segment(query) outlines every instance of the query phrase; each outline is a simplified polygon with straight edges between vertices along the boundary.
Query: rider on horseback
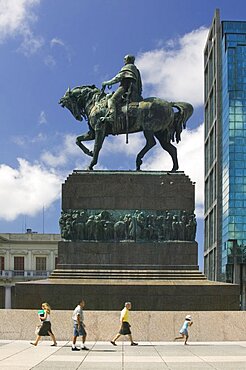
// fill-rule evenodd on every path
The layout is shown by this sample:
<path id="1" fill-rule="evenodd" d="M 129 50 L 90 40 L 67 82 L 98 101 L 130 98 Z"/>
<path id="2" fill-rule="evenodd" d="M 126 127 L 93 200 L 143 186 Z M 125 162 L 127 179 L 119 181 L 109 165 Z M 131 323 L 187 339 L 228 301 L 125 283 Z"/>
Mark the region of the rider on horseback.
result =
<path id="1" fill-rule="evenodd" d="M 117 108 L 123 106 L 123 99 L 127 104 L 133 102 L 137 102 L 143 100 L 142 95 L 142 84 L 140 72 L 134 64 L 135 58 L 133 55 L 126 55 L 124 58 L 125 65 L 121 68 L 120 72 L 113 78 L 111 80 L 105 81 L 101 84 L 103 89 L 107 86 L 110 86 L 117 83 L 121 83 L 118 88 L 108 100 L 108 112 L 105 118 L 108 121 L 114 126 L 116 122 L 117 114 Z"/>

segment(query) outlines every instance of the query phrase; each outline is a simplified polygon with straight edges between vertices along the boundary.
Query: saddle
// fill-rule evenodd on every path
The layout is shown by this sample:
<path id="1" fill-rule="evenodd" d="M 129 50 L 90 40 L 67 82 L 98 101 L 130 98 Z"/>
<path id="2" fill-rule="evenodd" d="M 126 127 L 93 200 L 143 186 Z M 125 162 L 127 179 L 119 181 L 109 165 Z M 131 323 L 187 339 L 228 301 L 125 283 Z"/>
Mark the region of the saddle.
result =
<path id="1" fill-rule="evenodd" d="M 116 112 L 117 112 L 116 116 L 116 120 L 112 126 L 112 134 L 115 135 L 129 131 L 134 124 L 135 119 L 132 119 L 137 117 L 138 112 L 139 102 L 132 102 L 127 105 L 126 104 L 122 106 L 116 108 Z M 128 119 L 127 117 L 128 114 Z"/>

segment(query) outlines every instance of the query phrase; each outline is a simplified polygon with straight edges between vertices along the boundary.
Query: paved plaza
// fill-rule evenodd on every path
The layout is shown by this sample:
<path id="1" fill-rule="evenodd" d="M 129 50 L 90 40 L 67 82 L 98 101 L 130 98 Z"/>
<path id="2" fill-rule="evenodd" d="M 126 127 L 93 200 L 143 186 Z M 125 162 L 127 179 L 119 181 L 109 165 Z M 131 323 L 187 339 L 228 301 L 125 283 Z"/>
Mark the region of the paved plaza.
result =
<path id="1" fill-rule="evenodd" d="M 0 370 L 26 370 L 30 369 L 41 370 L 61 370 L 65 369 L 74 370 L 160 370 L 168 369 L 173 370 L 185 369 L 186 370 L 192 369 L 196 370 L 203 369 L 233 370 L 246 369 L 246 342 L 191 342 L 185 347 L 182 342 L 178 343 L 164 342 L 140 342 L 138 346 L 134 347 L 130 346 L 128 342 L 118 342 L 117 348 L 106 342 L 88 342 L 89 351 L 81 351 L 75 352 L 71 351 L 71 342 L 58 342 L 58 347 L 50 347 L 51 342 L 47 340 L 43 340 L 38 347 L 32 347 L 28 341 L 0 340 Z"/>

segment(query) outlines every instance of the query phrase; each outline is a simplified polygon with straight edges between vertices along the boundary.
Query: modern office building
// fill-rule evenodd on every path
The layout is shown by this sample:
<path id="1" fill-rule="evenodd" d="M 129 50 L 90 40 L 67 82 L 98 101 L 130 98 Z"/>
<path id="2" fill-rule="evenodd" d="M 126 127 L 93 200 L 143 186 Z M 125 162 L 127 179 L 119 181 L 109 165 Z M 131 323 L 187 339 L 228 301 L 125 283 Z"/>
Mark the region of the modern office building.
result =
<path id="1" fill-rule="evenodd" d="M 204 264 L 205 274 L 212 280 L 224 281 L 241 283 L 241 288 L 245 290 L 244 280 L 246 280 L 245 268 L 246 256 L 246 21 L 220 21 L 220 13 L 217 9 L 210 29 L 204 53 L 205 105 L 205 225 Z"/>

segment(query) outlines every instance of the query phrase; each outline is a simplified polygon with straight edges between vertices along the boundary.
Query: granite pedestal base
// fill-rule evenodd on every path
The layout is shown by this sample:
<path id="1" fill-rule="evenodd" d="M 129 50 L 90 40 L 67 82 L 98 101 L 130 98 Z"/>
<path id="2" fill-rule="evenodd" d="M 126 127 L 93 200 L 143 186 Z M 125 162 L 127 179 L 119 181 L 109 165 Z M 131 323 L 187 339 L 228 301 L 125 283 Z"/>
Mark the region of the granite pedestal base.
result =
<path id="1" fill-rule="evenodd" d="M 184 173 L 113 171 L 96 171 L 90 172 L 76 171 L 63 183 L 62 196 L 62 205 L 63 217 L 60 221 L 64 229 L 63 237 L 68 240 L 59 242 L 58 251 L 58 267 L 47 280 L 16 284 L 16 308 L 38 308 L 41 302 L 48 301 L 54 309 L 71 309 L 84 297 L 88 310 L 120 310 L 124 302 L 131 301 L 135 310 L 150 311 L 198 311 L 239 310 L 239 286 L 208 281 L 198 268 L 197 247 L 193 234 L 187 231 L 189 227 L 188 220 L 194 220 L 194 185 Z M 119 220 L 123 224 L 128 216 L 133 220 L 133 232 L 128 228 L 125 234 L 113 235 L 107 225 L 116 225 Z M 171 215 L 172 221 L 168 229 L 167 219 Z M 94 226 L 89 229 L 89 220 L 94 220 Z M 100 230 L 96 231 L 99 224 Z M 87 217 L 83 222 L 83 217 Z"/>
<path id="2" fill-rule="evenodd" d="M 233 285 L 204 281 L 171 280 L 151 281 L 146 279 L 142 281 L 136 280 L 135 281 L 129 280 L 124 281 L 117 279 L 106 280 L 96 279 L 52 279 L 52 280 L 28 282 L 29 283 L 18 283 L 16 301 L 16 308 L 38 308 L 43 301 L 48 301 L 54 309 L 66 309 L 71 310 L 83 296 L 86 301 L 86 308 L 89 310 L 120 310 L 125 301 L 131 301 L 135 310 L 149 311 L 187 311 L 194 310 L 198 311 L 239 310 L 239 303 L 238 298 L 239 290 L 237 285 Z"/>
<path id="3" fill-rule="evenodd" d="M 148 243 L 134 243 L 128 242 L 116 243 L 78 242 L 59 242 L 59 253 L 60 263 L 48 280 L 23 283 L 18 283 L 16 287 L 16 308 L 37 308 L 42 301 L 48 301 L 54 309 L 71 309 L 83 296 L 86 301 L 86 307 L 90 310 L 119 310 L 125 301 L 132 301 L 135 310 L 170 311 L 194 310 L 198 311 L 239 310 L 239 285 L 225 284 L 208 281 L 204 275 L 199 271 L 197 263 L 197 242 L 178 242 Z"/>

